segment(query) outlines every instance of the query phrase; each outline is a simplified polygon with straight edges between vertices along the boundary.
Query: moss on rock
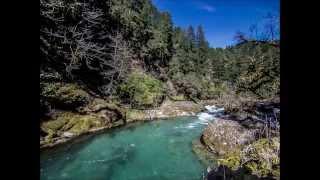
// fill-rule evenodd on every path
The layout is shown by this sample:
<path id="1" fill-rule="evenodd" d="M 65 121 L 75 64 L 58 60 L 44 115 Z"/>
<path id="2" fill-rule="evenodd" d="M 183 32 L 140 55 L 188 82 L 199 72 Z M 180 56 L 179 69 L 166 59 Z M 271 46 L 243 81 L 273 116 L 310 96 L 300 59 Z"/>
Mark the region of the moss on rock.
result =
<path id="1" fill-rule="evenodd" d="M 187 100 L 187 96 L 186 98 L 182 93 L 181 95 L 169 96 L 170 99 L 174 101 L 186 101 Z"/>
<path id="2" fill-rule="evenodd" d="M 111 112 L 107 113 L 112 121 L 121 119 L 125 119 L 126 115 L 126 111 L 125 109 L 120 107 L 120 105 L 116 102 L 109 102 L 103 99 L 96 98 L 92 101 L 82 110 L 80 111 L 85 113 L 88 112 L 98 112 L 104 110 L 110 111 Z M 111 113 L 112 112 L 114 113 Z"/>
<path id="3" fill-rule="evenodd" d="M 237 170 L 240 166 L 241 164 L 241 160 L 240 151 L 241 150 L 237 149 L 236 150 L 228 152 L 225 156 L 224 154 L 224 158 L 218 159 L 218 164 L 221 164 L 226 166 L 233 170 Z"/>
<path id="4" fill-rule="evenodd" d="M 81 134 L 88 131 L 92 128 L 97 128 L 107 124 L 107 123 L 109 123 L 95 115 L 80 115 L 75 113 L 67 112 L 62 112 L 64 113 L 59 113 L 55 119 L 44 122 L 41 124 L 41 128 L 49 135 L 46 136 L 60 135 L 64 132 L 68 131 L 75 134 Z"/>
<path id="5" fill-rule="evenodd" d="M 245 128 L 235 121 L 232 121 L 217 119 L 210 124 L 205 130 L 200 140 L 214 156 L 218 156 L 218 165 L 222 165 L 227 167 L 234 171 L 239 171 L 259 177 L 270 177 L 278 179 L 280 176 L 280 144 L 278 136 L 270 139 L 262 138 L 258 140 L 255 140 L 254 131 Z"/>
<path id="6" fill-rule="evenodd" d="M 128 109 L 126 113 L 126 114 L 127 121 L 131 122 L 129 121 L 140 120 L 144 120 L 148 118 L 146 114 L 143 110 L 132 109 Z"/>
<path id="7" fill-rule="evenodd" d="M 53 142 L 53 138 L 57 135 L 56 134 L 53 130 L 49 129 L 47 130 L 47 134 L 45 138 L 44 143 L 52 143 Z"/>
<path id="8" fill-rule="evenodd" d="M 247 145 L 240 151 L 233 151 L 227 154 L 222 158 L 218 159 L 218 163 L 227 166 L 233 170 L 237 170 L 239 168 L 243 168 L 250 172 L 250 173 L 259 177 L 269 177 L 280 178 L 280 147 L 279 138 L 275 137 L 276 138 L 268 139 L 264 138 L 256 141 L 251 144 Z"/>
<path id="9" fill-rule="evenodd" d="M 69 128 L 71 129 L 67 130 L 75 134 L 81 134 L 90 130 L 91 128 L 100 127 L 104 124 L 101 120 L 96 117 L 91 115 L 92 116 L 81 116 L 80 118 L 76 119 L 75 118 L 71 119 L 67 125 L 66 129 Z"/>
<path id="10" fill-rule="evenodd" d="M 45 131 L 44 132 L 50 133 L 51 132 L 56 132 L 63 128 L 68 122 L 71 117 L 70 118 L 71 114 L 72 113 L 64 113 L 62 114 L 57 116 L 57 118 L 52 120 L 46 121 L 41 124 L 41 128 Z"/>

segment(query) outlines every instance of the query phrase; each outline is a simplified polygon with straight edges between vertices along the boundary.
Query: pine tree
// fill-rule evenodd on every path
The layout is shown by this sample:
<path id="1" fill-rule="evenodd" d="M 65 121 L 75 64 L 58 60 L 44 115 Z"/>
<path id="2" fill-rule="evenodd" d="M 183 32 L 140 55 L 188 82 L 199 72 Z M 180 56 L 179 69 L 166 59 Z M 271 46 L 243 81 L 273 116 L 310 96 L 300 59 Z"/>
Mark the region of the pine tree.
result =
<path id="1" fill-rule="evenodd" d="M 179 74 L 179 73 L 186 74 L 191 71 L 193 67 L 193 63 L 191 59 L 190 60 L 190 55 L 191 51 L 189 51 L 189 42 L 186 36 L 186 34 L 184 30 L 178 27 L 174 29 L 173 36 L 173 47 L 174 51 L 172 59 L 170 65 L 170 75 Z"/>
<path id="2" fill-rule="evenodd" d="M 160 14 L 160 16 L 159 23 L 152 27 L 152 38 L 148 41 L 147 46 L 146 52 L 147 56 L 146 63 L 149 67 L 149 69 L 151 68 L 154 70 L 160 70 L 160 67 L 167 67 L 170 59 L 171 59 L 172 55 L 172 35 L 173 27 L 170 15 L 166 12 Z"/>
<path id="3" fill-rule="evenodd" d="M 172 54 L 172 49 L 173 47 L 172 40 L 173 26 L 170 14 L 168 12 L 164 12 L 161 17 L 162 17 L 161 20 L 162 20 L 159 27 L 161 32 L 163 36 L 162 39 L 164 44 L 163 49 L 161 53 L 161 57 L 164 65 L 167 65 L 170 58 L 171 58 Z"/>
<path id="4" fill-rule="evenodd" d="M 196 47 L 198 48 L 202 48 L 207 50 L 209 47 L 208 43 L 205 37 L 205 34 L 201 25 L 199 25 L 197 29 L 196 38 Z"/>
<path id="5" fill-rule="evenodd" d="M 196 38 L 195 43 L 196 41 L 197 55 L 197 66 L 198 72 L 202 72 L 203 74 L 207 73 L 204 71 L 206 70 L 205 66 L 209 63 L 208 62 L 206 63 L 208 56 L 209 46 L 207 41 L 206 40 L 202 26 L 201 25 L 197 27 Z"/>
<path id="6" fill-rule="evenodd" d="M 192 50 L 195 46 L 196 42 L 195 31 L 194 33 L 194 28 L 190 25 L 187 30 L 187 34 L 186 35 L 189 42 L 189 48 Z"/>

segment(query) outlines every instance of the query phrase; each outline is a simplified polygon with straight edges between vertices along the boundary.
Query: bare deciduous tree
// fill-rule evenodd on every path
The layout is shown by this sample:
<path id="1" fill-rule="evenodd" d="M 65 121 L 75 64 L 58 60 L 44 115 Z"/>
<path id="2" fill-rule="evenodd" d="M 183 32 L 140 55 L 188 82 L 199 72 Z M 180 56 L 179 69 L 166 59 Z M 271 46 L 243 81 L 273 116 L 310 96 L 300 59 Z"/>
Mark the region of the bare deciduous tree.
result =
<path id="1" fill-rule="evenodd" d="M 258 24 L 254 24 L 249 27 L 249 35 L 245 34 L 244 32 L 238 31 L 234 37 L 237 43 L 241 43 L 250 41 L 253 42 L 253 41 L 258 42 L 267 42 L 273 44 L 278 45 L 275 41 L 280 38 L 279 37 L 280 30 L 279 27 L 280 23 L 279 22 L 279 15 L 278 15 L 274 13 L 268 13 L 259 24 L 261 25 L 259 26 Z"/>
<path id="2" fill-rule="evenodd" d="M 114 35 L 110 35 L 109 37 L 111 41 L 110 46 L 109 44 L 110 60 L 108 61 L 104 61 L 102 64 L 105 66 L 109 67 L 109 71 L 104 72 L 105 77 L 107 77 L 108 82 L 109 83 L 101 87 L 101 90 L 106 94 L 111 94 L 114 87 L 119 81 L 120 80 L 124 79 L 125 75 L 129 69 L 130 65 L 130 63 L 133 57 L 133 53 L 128 42 L 127 41 L 123 39 L 122 35 L 118 30 Z"/>
<path id="3" fill-rule="evenodd" d="M 72 1 L 54 0 L 40 0 L 40 52 L 44 61 L 50 61 L 50 64 L 54 64 L 59 65 L 59 70 L 68 77 L 73 79 L 78 76 L 87 76 L 87 73 L 75 73 L 87 68 L 89 71 L 99 75 L 99 81 L 98 90 L 105 95 L 109 95 L 114 90 L 114 86 L 119 80 L 123 79 L 129 65 L 129 61 L 132 56 L 130 45 L 122 36 L 123 33 L 110 28 L 107 6 L 102 6 L 98 3 L 103 3 L 103 1 L 84 1 L 76 0 Z M 111 32 L 116 31 L 116 33 Z"/>

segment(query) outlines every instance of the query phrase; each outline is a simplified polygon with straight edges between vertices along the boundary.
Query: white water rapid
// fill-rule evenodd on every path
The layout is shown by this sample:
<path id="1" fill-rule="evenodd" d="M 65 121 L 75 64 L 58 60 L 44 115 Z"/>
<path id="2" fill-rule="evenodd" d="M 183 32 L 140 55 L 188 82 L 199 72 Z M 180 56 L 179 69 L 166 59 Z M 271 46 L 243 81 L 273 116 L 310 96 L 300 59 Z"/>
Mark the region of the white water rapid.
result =
<path id="1" fill-rule="evenodd" d="M 198 119 L 193 122 L 187 124 L 182 127 L 175 127 L 178 128 L 184 128 L 191 129 L 199 126 L 203 126 L 208 124 L 209 122 L 214 120 L 218 117 L 224 113 L 224 108 L 219 108 L 214 105 L 210 106 L 205 106 L 205 107 L 207 111 L 206 112 L 202 112 L 198 114 L 197 115 Z"/>

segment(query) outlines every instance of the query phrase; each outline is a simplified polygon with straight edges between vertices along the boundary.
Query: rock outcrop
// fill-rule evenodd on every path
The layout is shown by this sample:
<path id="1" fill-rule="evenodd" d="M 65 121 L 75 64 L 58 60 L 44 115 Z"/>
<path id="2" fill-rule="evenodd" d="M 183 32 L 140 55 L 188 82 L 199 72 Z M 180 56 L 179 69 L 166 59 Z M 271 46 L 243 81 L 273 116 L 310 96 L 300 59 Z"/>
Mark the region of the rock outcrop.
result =
<path id="1" fill-rule="evenodd" d="M 48 116 L 48 118 L 40 121 L 41 134 L 40 135 L 40 148 L 51 147 L 66 142 L 79 136 L 87 133 L 122 125 L 126 123 L 125 118 L 125 110 L 121 108 L 117 105 L 109 102 L 105 100 L 97 98 L 89 98 L 92 100 L 85 105 L 86 106 L 81 106 L 72 112 L 67 110 L 52 110 Z M 71 98 L 67 101 L 62 102 L 69 102 Z"/>
<path id="2" fill-rule="evenodd" d="M 211 159 L 207 157 L 210 156 L 217 159 L 217 165 L 215 169 L 209 171 L 206 179 L 218 179 L 222 177 L 228 180 L 257 179 L 279 179 L 280 175 L 280 143 L 278 137 L 256 139 L 257 129 L 246 128 L 236 121 L 230 120 L 218 119 L 210 123 L 203 133 L 200 140 L 206 151 L 212 154 L 202 153 L 197 153 L 198 155 L 205 154 L 207 159 Z M 194 146 L 198 151 L 202 149 L 201 148 Z"/>
<path id="3" fill-rule="evenodd" d="M 113 102 L 109 102 L 103 99 L 95 98 L 91 97 L 89 102 L 84 106 L 79 106 L 75 112 L 58 110 L 51 112 L 50 117 L 46 120 L 42 120 L 40 124 L 41 129 L 40 148 L 52 147 L 58 144 L 61 144 L 77 137 L 81 135 L 126 124 L 127 123 L 137 121 L 146 121 L 152 119 L 156 119 L 180 116 L 192 116 L 201 111 L 201 105 L 188 101 L 181 101 L 177 102 L 173 101 L 165 101 L 159 108 L 155 109 L 139 110 L 137 109 L 123 108 Z"/>
<path id="4" fill-rule="evenodd" d="M 236 149 L 238 149 L 243 145 L 247 144 L 251 142 L 255 139 L 255 131 L 253 130 L 246 129 L 239 124 L 238 122 L 230 120 L 218 119 L 217 119 L 208 125 L 208 126 L 204 131 L 202 137 L 201 135 L 201 140 L 204 145 L 208 148 L 208 150 L 220 156 L 225 154 Z"/>

